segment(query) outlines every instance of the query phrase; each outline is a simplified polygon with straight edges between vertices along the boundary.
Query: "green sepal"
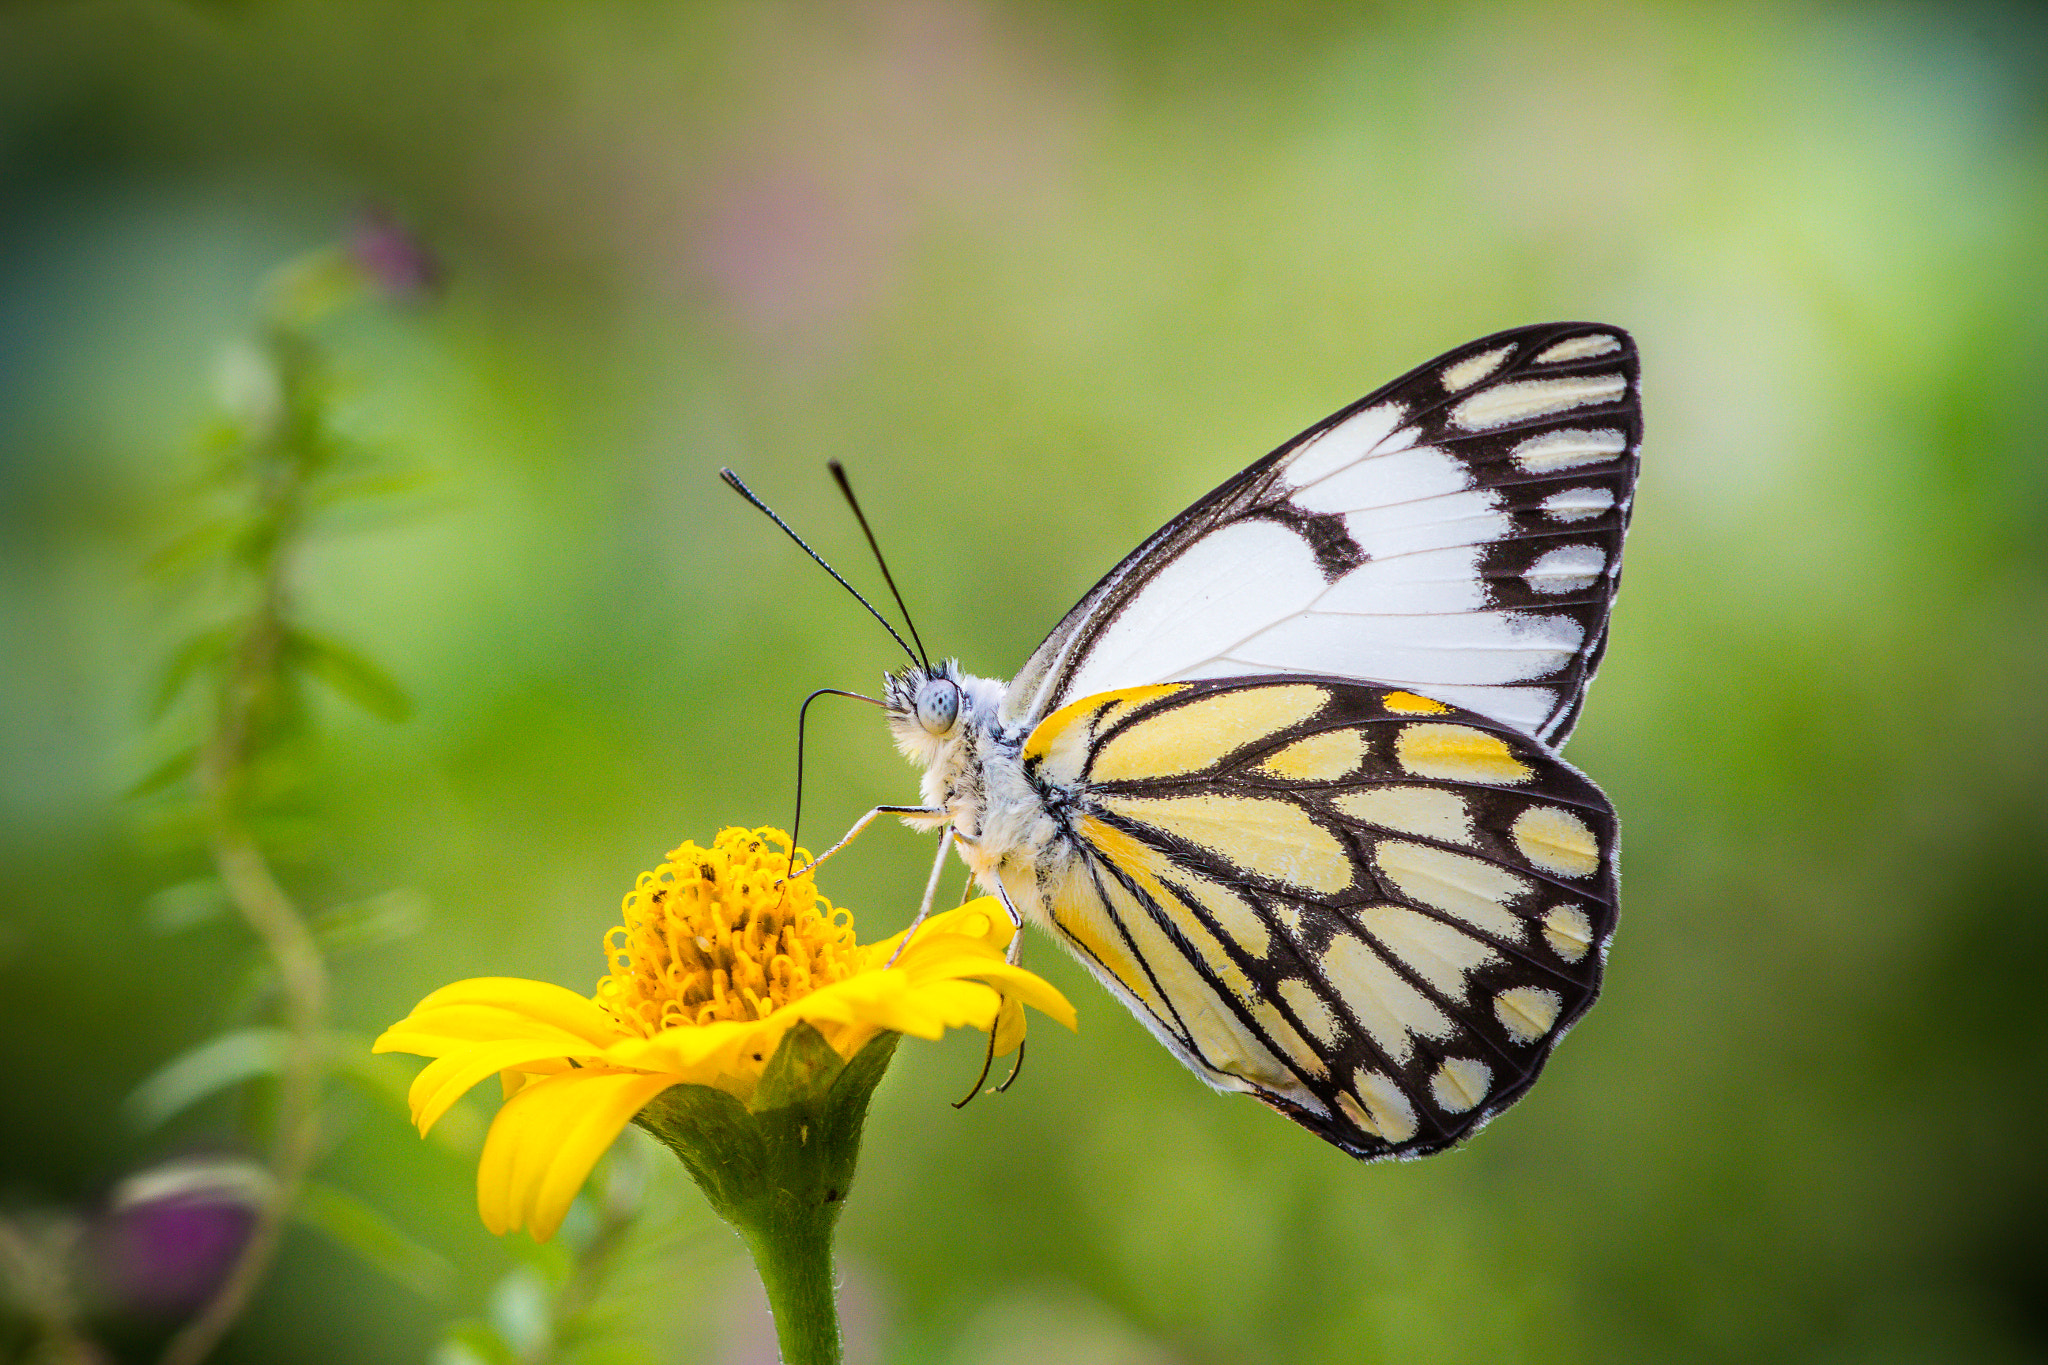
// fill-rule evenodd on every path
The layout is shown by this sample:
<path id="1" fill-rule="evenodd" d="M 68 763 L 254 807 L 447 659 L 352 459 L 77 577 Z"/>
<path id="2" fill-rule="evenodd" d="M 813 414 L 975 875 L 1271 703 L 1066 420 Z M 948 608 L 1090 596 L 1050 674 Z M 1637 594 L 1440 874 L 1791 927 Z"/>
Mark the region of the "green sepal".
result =
<path id="1" fill-rule="evenodd" d="M 722 1217 L 741 1229 L 816 1215 L 834 1221 L 852 1181 L 869 1100 L 891 1061 L 900 1034 L 881 1032 L 849 1061 L 843 1060 L 814 1027 L 801 1021 L 789 1029 L 766 1064 L 750 1106 L 720 1088 L 683 1083 L 661 1093 L 635 1120 L 678 1156 Z"/>

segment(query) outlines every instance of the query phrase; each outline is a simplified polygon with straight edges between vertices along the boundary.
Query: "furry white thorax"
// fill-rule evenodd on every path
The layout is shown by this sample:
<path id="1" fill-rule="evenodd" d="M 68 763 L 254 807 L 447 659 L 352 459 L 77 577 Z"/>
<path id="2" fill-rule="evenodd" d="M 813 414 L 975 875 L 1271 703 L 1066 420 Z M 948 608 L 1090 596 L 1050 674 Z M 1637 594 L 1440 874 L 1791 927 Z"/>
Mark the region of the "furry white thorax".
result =
<path id="1" fill-rule="evenodd" d="M 929 670 L 914 665 L 886 678 L 884 692 L 891 732 L 899 751 L 924 770 L 921 785 L 922 804 L 945 814 L 902 816 L 906 824 L 927 831 L 950 825 L 958 837 L 959 852 L 984 890 L 993 893 L 1005 881 L 1014 907 L 1030 915 L 1039 899 L 1027 890 L 1034 885 L 1036 861 L 1058 834 L 1056 824 L 1024 770 L 1020 752 L 1028 731 L 1023 727 L 1006 728 L 999 715 L 1006 683 L 962 673 L 951 659 Z M 933 735 L 917 719 L 915 702 L 920 688 L 930 679 L 948 679 L 960 689 L 961 701 L 957 722 L 944 734 Z"/>

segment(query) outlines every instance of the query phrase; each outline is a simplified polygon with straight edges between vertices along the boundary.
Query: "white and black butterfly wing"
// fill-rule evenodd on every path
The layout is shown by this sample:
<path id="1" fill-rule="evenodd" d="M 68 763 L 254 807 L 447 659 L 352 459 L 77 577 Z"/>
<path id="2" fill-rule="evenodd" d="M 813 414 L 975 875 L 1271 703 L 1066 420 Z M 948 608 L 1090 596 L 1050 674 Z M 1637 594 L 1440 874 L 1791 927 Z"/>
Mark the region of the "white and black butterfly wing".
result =
<path id="1" fill-rule="evenodd" d="M 1249 1091 L 1349 1152 L 1365 1158 L 1419 1156 L 1454 1144 L 1527 1090 L 1562 1033 L 1593 1003 L 1616 914 L 1615 817 L 1599 790 L 1543 745 L 1515 729 L 1414 693 L 1326 677 L 1210 680 L 1090 695 L 1042 722 L 1022 751 L 1027 778 L 1051 799 L 1070 799 L 1067 839 L 1008 889 L 1082 958 L 1183 1061 L 1217 1088 Z"/>
<path id="2" fill-rule="evenodd" d="M 1335 675 L 1405 687 L 1491 718 L 1554 746 L 1566 738 L 1604 647 L 1638 461 L 1641 428 L 1636 351 L 1626 332 L 1598 324 L 1556 323 L 1505 331 L 1448 352 L 1309 429 L 1194 504 L 1105 576 L 1044 641 L 1012 684 L 1003 706 L 1006 721 L 1029 724 L 1091 693 L 1164 681 L 1270 674 Z"/>

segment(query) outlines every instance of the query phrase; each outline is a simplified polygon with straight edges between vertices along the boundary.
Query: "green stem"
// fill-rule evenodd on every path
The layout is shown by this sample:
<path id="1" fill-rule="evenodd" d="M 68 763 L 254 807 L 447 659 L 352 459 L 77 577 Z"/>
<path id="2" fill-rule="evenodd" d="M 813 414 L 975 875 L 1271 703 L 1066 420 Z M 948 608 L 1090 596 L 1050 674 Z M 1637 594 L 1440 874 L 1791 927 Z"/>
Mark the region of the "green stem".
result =
<path id="1" fill-rule="evenodd" d="M 841 1344 L 835 1297 L 831 1213 L 821 1210 L 808 1217 L 775 1218 L 764 1226 L 742 1229 L 764 1287 L 774 1321 L 782 1365 L 840 1365 Z"/>

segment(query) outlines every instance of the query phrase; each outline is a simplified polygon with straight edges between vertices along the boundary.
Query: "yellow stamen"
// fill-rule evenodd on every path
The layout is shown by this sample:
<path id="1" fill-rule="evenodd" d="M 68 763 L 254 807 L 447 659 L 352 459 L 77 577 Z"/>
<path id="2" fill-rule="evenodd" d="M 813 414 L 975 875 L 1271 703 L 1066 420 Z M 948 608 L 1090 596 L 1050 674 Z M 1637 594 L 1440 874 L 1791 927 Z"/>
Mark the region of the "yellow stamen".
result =
<path id="1" fill-rule="evenodd" d="M 861 966 L 850 916 L 819 896 L 808 873 L 781 880 L 792 866 L 787 845 L 755 831 L 727 829 L 706 850 L 690 842 L 671 852 L 658 870 L 644 874 L 623 903 L 623 924 L 609 931 L 604 943 L 612 971 L 598 983 L 595 1000 L 625 1029 L 645 1038 L 672 1026 L 761 1019 L 789 1003 L 855 973 Z M 810 855 L 798 848 L 794 865 L 807 864 Z"/>

